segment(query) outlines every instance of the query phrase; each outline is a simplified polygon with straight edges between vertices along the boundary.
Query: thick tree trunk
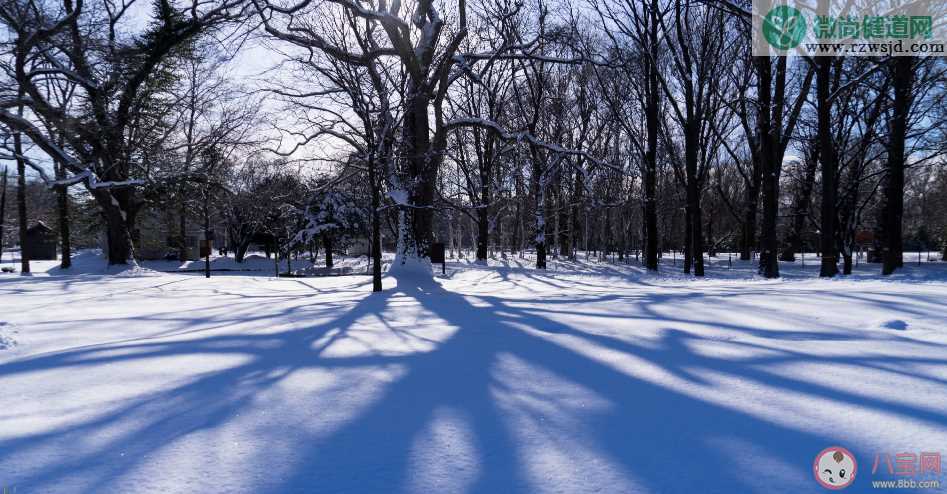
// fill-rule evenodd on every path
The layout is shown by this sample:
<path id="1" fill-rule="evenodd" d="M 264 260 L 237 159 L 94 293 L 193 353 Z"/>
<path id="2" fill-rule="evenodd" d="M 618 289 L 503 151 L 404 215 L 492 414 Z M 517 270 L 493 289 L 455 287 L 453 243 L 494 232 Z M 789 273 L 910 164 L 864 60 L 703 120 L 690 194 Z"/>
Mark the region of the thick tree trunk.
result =
<path id="1" fill-rule="evenodd" d="M 820 273 L 820 277 L 834 277 L 838 272 L 837 260 L 836 229 L 837 218 L 836 203 L 837 188 L 836 183 L 837 164 L 832 138 L 831 119 L 830 82 L 832 66 L 835 57 L 817 57 L 817 96 L 818 134 L 822 167 L 821 244 L 822 255 Z"/>
<path id="2" fill-rule="evenodd" d="M 247 238 L 241 240 L 235 244 L 234 253 L 236 263 L 244 263 L 245 256 L 250 244 L 250 240 Z"/>
<path id="3" fill-rule="evenodd" d="M 912 101 L 913 71 L 913 57 L 893 57 L 890 62 L 890 74 L 894 91 L 893 114 L 890 123 L 890 132 L 886 165 L 886 175 L 883 192 L 883 262 L 882 275 L 890 275 L 898 268 L 903 266 L 903 244 L 902 223 L 904 195 L 905 144 L 907 129 L 907 122 Z"/>
<path id="4" fill-rule="evenodd" d="M 704 252 L 703 224 L 702 219 L 702 210 L 700 202 L 700 193 L 696 178 L 693 187 L 693 199 L 692 216 L 691 220 L 692 224 L 691 243 L 691 256 L 694 268 L 694 275 L 702 278 L 705 274 L 705 269 L 703 256 Z"/>
<path id="5" fill-rule="evenodd" d="M 407 87 L 408 99 L 405 104 L 405 115 L 402 129 L 407 169 L 407 181 L 404 185 L 407 189 L 408 205 L 402 208 L 403 223 L 400 227 L 397 265 L 430 265 L 430 247 L 433 242 L 433 226 L 434 214 L 433 205 L 439 160 L 431 145 L 429 113 L 429 95 L 412 80 Z"/>
<path id="6" fill-rule="evenodd" d="M 126 222 L 115 208 L 112 208 L 105 213 L 108 245 L 108 260 L 110 265 L 127 264 L 129 260 L 133 258 L 133 242 Z"/>
<path id="7" fill-rule="evenodd" d="M 646 112 L 647 145 L 644 163 L 643 183 L 644 187 L 644 253 L 646 269 L 650 271 L 658 271 L 658 241 L 656 195 L 657 165 L 657 143 L 658 139 L 660 103 L 659 98 L 659 79 L 657 62 L 658 58 L 658 33 L 659 25 L 657 17 L 659 8 L 658 0 L 652 0 L 649 12 L 648 34 L 647 39 L 649 51 L 648 62 L 646 66 L 648 87 Z"/>
<path id="8" fill-rule="evenodd" d="M 486 207 L 482 205 L 477 211 L 477 234 L 476 257 L 476 261 L 480 263 L 486 263 L 488 255 L 489 229 L 489 213 Z"/>
<path id="9" fill-rule="evenodd" d="M 657 210 L 656 205 L 656 166 L 652 167 L 653 163 L 648 163 L 646 172 L 645 183 L 644 225 L 644 256 L 646 269 L 650 271 L 658 271 L 658 245 Z"/>
<path id="10" fill-rule="evenodd" d="M 778 156 L 778 143 L 775 138 L 773 124 L 771 87 L 772 83 L 772 69 L 768 55 L 767 57 L 756 57 L 757 69 L 759 77 L 759 110 L 757 122 L 760 147 L 759 154 L 762 164 L 762 173 L 761 180 L 763 211 L 762 229 L 760 239 L 760 258 L 759 273 L 767 278 L 779 278 L 778 261 L 778 244 L 776 232 L 776 225 L 778 213 L 778 187 L 780 160 Z"/>
<path id="11" fill-rule="evenodd" d="M 126 190 L 97 190 L 92 193 L 104 215 L 106 223 L 107 247 L 108 261 L 110 265 L 127 264 L 129 260 L 133 258 L 134 249 L 132 235 L 134 228 L 134 215 L 129 206 L 130 198 L 130 192 Z"/>
<path id="12" fill-rule="evenodd" d="M 700 203 L 700 186 L 698 174 L 698 151 L 699 130 L 697 117 L 693 116 L 688 123 L 686 133 L 685 153 L 687 210 L 687 231 L 689 235 L 687 245 L 688 250 L 685 254 L 685 272 L 689 272 L 686 268 L 689 262 L 693 262 L 694 276 L 704 276 L 702 218 Z"/>

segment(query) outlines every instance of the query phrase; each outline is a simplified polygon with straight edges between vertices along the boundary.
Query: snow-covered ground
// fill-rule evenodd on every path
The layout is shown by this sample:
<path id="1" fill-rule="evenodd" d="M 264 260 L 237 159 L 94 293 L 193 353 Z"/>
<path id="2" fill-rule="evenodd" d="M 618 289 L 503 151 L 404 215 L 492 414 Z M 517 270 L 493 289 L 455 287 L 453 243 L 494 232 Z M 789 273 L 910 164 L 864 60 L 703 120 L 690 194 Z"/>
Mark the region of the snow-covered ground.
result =
<path id="1" fill-rule="evenodd" d="M 128 269 L 124 267 L 109 267 L 102 257 L 101 251 L 97 249 L 82 250 L 72 258 L 73 266 L 66 271 L 59 268 L 60 261 L 31 261 L 31 273 L 43 275 L 87 275 L 115 274 Z M 261 252 L 252 252 L 247 254 L 242 263 L 237 263 L 233 257 L 215 256 L 211 258 L 211 270 L 214 275 L 258 273 L 264 275 L 275 275 L 277 267 L 281 273 L 287 272 L 287 262 L 282 258 L 277 266 L 273 258 L 268 258 Z M 139 269 L 134 271 L 183 272 L 202 272 L 205 268 L 205 261 L 201 259 L 181 262 L 176 260 L 145 260 L 139 262 Z M 335 273 L 342 270 L 351 271 L 358 270 L 367 271 L 368 263 L 366 256 L 354 257 L 335 255 L 334 260 Z M 313 265 L 305 256 L 291 261 L 289 267 L 294 272 L 312 272 L 316 274 L 325 274 L 325 259 L 320 256 Z M 0 266 L 19 271 L 19 250 L 5 252 Z M 389 262 L 394 255 L 385 255 L 383 260 Z"/>
<path id="2" fill-rule="evenodd" d="M 683 277 L 666 257 L 661 275 L 645 275 L 636 265 L 553 261 L 545 274 L 528 268 L 516 257 L 483 266 L 455 261 L 433 284 L 385 278 L 386 291 L 372 295 L 368 276 L 277 279 L 268 272 L 235 272 L 206 279 L 198 272 L 160 272 L 151 267 L 108 276 L 91 264 L 69 275 L 35 262 L 36 276 L 0 275 L 0 486 L 18 492 L 172 493 L 411 492 L 661 493 L 820 492 L 811 472 L 815 455 L 829 446 L 845 446 L 860 461 L 856 481 L 846 492 L 870 492 L 875 454 L 947 452 L 947 263 L 910 264 L 890 280 L 877 277 L 878 265 L 859 265 L 854 276 L 817 280 L 817 260 L 782 266 L 784 280 L 759 280 L 749 263 L 728 263 L 726 254 L 710 264 L 706 281 Z"/>

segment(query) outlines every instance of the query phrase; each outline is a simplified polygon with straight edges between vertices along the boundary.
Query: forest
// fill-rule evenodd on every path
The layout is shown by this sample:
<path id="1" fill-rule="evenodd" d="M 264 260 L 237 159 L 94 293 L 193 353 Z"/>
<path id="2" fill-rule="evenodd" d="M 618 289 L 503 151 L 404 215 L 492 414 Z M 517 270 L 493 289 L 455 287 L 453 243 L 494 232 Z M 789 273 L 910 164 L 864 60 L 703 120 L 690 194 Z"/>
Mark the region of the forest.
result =
<path id="1" fill-rule="evenodd" d="M 0 0 L 0 493 L 676 494 L 945 492 L 947 475 L 947 2 L 920 0 L 275 0 Z"/>
<path id="2" fill-rule="evenodd" d="M 888 275 L 903 265 L 903 251 L 947 251 L 947 65 L 942 57 L 753 56 L 750 4 L 723 0 L 589 0 L 554 3 L 534 0 L 416 1 L 300 0 L 153 1 L 117 0 L 3 0 L 0 9 L 0 158 L 5 162 L 3 244 L 15 246 L 33 217 L 57 225 L 67 266 L 72 238 L 83 248 L 101 244 L 111 265 L 134 261 L 140 216 L 155 214 L 168 231 L 171 244 L 183 242 L 188 228 L 196 227 L 224 241 L 239 263 L 253 238 L 265 235 L 279 259 L 337 249 L 361 238 L 370 243 L 379 290 L 383 251 L 396 252 L 395 269 L 428 269 L 431 244 L 444 243 L 450 254 L 486 263 L 489 258 L 529 255 L 536 269 L 546 269 L 548 259 L 594 258 L 637 263 L 656 271 L 663 255 L 683 258 L 672 268 L 704 277 L 706 260 L 722 253 L 756 263 L 763 278 L 779 277 L 779 262 L 793 262 L 802 251 L 819 254 L 823 278 L 849 273 L 861 257 Z"/>

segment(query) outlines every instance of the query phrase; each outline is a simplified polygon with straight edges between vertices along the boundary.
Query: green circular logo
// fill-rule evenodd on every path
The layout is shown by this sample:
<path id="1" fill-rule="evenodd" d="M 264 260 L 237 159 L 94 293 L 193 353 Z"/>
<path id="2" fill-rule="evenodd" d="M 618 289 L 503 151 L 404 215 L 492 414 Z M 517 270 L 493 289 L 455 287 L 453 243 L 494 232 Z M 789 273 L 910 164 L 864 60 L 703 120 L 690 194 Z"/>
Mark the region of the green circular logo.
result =
<path id="1" fill-rule="evenodd" d="M 770 10 L 765 17 L 762 29 L 765 39 L 774 47 L 781 50 L 786 50 L 796 47 L 801 41 L 805 34 L 806 28 L 806 22 L 801 12 L 795 8 L 785 5 L 780 5 Z"/>

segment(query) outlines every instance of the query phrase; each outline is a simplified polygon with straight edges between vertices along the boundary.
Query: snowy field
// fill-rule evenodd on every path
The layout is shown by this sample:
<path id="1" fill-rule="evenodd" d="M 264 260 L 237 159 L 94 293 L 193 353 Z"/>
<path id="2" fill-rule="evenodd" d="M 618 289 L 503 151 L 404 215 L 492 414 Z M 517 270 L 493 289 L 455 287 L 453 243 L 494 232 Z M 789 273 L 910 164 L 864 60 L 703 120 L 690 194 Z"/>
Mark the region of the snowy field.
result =
<path id="1" fill-rule="evenodd" d="M 546 274 L 522 268 L 514 257 L 487 267 L 455 262 L 433 283 L 409 284 L 387 277 L 383 294 L 371 294 L 369 276 L 274 279 L 270 272 L 233 272 L 206 279 L 199 273 L 143 270 L 105 275 L 87 265 L 72 276 L 39 262 L 34 277 L 0 274 L 0 486 L 19 493 L 371 493 L 392 492 L 427 493 L 660 493 L 821 492 L 812 475 L 812 459 L 824 448 L 843 445 L 860 461 L 857 481 L 845 492 L 870 492 L 874 454 L 947 450 L 947 263 L 908 264 L 902 273 L 882 281 L 878 265 L 859 265 L 854 276 L 817 280 L 817 260 L 782 266 L 783 281 L 757 279 L 749 262 L 728 266 L 726 255 L 710 265 L 707 280 L 688 279 L 666 264 L 661 275 L 646 275 L 635 265 L 553 262 Z"/>

